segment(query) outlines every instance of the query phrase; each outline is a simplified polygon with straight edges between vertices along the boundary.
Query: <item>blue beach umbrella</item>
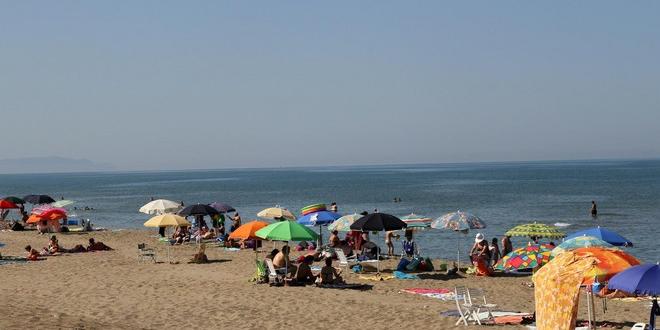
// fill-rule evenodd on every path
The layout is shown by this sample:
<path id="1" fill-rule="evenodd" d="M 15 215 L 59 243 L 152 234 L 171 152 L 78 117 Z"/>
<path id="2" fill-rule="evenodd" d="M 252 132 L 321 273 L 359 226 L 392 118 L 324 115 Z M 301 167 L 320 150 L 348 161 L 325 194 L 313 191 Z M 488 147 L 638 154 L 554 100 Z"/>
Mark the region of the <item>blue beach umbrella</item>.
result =
<path id="1" fill-rule="evenodd" d="M 584 230 L 573 233 L 567 236 L 567 239 L 583 236 L 590 236 L 595 237 L 615 246 L 631 246 L 634 244 L 624 237 L 612 231 L 603 228 L 599 227 Z"/>
<path id="2" fill-rule="evenodd" d="M 341 215 L 337 213 L 329 211 L 320 211 L 316 212 L 313 212 L 298 218 L 297 223 L 306 226 L 319 226 L 319 243 L 322 244 L 322 237 L 321 226 L 328 225 L 332 223 L 341 217 Z"/>
<path id="3" fill-rule="evenodd" d="M 608 283 L 608 289 L 616 289 L 633 294 L 650 296 L 654 297 L 651 312 L 649 324 L 649 329 L 652 330 L 656 329 L 655 324 L 655 316 L 660 314 L 660 306 L 658 305 L 657 298 L 660 294 L 660 266 L 657 264 L 644 264 L 631 267 L 619 273 L 610 279 Z"/>

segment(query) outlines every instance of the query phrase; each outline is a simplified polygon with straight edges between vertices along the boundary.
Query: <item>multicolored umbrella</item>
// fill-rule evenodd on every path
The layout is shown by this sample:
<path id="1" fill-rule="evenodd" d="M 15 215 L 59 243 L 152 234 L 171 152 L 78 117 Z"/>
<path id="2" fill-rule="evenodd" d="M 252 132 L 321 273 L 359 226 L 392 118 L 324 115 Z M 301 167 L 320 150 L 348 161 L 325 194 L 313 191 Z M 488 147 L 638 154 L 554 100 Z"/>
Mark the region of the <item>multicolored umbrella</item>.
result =
<path id="1" fill-rule="evenodd" d="M 55 207 L 45 204 L 44 205 L 40 205 L 36 206 L 31 210 L 31 214 L 35 214 L 41 216 L 46 216 L 47 214 L 55 212 L 56 213 L 61 213 L 66 214 L 67 210 L 63 208 Z"/>
<path id="2" fill-rule="evenodd" d="M 582 283 L 584 285 L 594 284 L 596 277 L 599 282 L 606 281 L 618 273 L 632 266 L 639 265 L 640 261 L 629 254 L 617 249 L 611 249 L 599 247 L 591 247 L 589 248 L 579 248 L 572 251 L 575 255 L 582 257 L 592 257 L 596 259 L 594 266 L 592 269 L 585 273 L 584 279 Z"/>
<path id="3" fill-rule="evenodd" d="M 337 230 L 338 231 L 346 232 L 351 231 L 350 226 L 357 220 L 363 216 L 359 214 L 351 214 L 349 215 L 345 215 L 334 221 L 332 224 L 328 225 L 328 230 L 331 231 Z"/>
<path id="4" fill-rule="evenodd" d="M 245 240 L 258 238 L 255 233 L 259 230 L 269 225 L 267 222 L 255 220 L 250 222 L 249 222 L 242 225 L 231 233 L 228 238 L 231 239 L 243 239 Z"/>
<path id="5" fill-rule="evenodd" d="M 430 223 L 434 220 L 428 217 L 412 213 L 406 216 L 399 218 L 406 223 L 408 227 L 406 228 L 413 228 L 421 229 L 430 227 Z"/>
<path id="6" fill-rule="evenodd" d="M 555 256 L 562 253 L 567 251 L 585 247 L 599 247 L 614 248 L 614 246 L 604 241 L 592 236 L 580 236 L 566 240 L 552 250 L 552 255 Z"/>
<path id="7" fill-rule="evenodd" d="M 551 252 L 554 246 L 547 244 L 535 244 L 514 250 L 498 261 L 494 267 L 499 270 L 508 271 L 528 269 L 539 267 L 544 265 L 549 262 L 552 258 Z"/>
<path id="8" fill-rule="evenodd" d="M 307 227 L 299 224 L 294 221 L 289 221 L 287 220 L 273 223 L 256 231 L 255 235 L 260 238 L 269 240 L 280 241 L 315 241 L 319 235 Z"/>
<path id="9" fill-rule="evenodd" d="M 257 214 L 258 217 L 277 220 L 283 219 L 292 220 L 296 220 L 295 214 L 294 216 L 293 213 L 286 209 L 277 206 L 275 207 L 268 208 L 261 211 Z"/>
<path id="10" fill-rule="evenodd" d="M 461 211 L 457 211 L 443 215 L 430 223 L 431 228 L 440 229 L 450 229 L 456 231 L 465 231 L 471 229 L 481 229 L 486 228 L 486 224 L 478 217 L 470 213 Z"/>
<path id="11" fill-rule="evenodd" d="M 555 227 L 541 223 L 534 223 L 519 225 L 513 228 L 506 232 L 506 236 L 519 236 L 544 238 L 552 238 L 556 239 L 566 237 L 566 234 Z"/>
<path id="12" fill-rule="evenodd" d="M 163 199 L 157 199 L 146 204 L 142 206 L 139 210 L 139 212 L 147 214 L 156 215 L 167 213 L 175 213 L 182 209 L 181 203 L 169 200 Z"/>

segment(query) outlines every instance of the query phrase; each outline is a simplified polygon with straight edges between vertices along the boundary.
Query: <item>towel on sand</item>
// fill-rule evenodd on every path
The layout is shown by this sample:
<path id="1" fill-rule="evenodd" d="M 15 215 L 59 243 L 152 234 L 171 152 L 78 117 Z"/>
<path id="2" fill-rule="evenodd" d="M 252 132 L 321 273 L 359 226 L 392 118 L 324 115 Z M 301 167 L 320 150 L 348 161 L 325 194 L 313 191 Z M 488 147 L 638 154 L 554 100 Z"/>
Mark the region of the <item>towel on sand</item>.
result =
<path id="1" fill-rule="evenodd" d="M 423 288 L 407 288 L 409 289 L 404 289 L 399 292 L 403 292 L 413 294 L 417 294 L 432 298 L 441 300 L 446 301 L 450 301 L 454 300 L 454 291 L 449 289 L 441 288 L 437 289 Z"/>

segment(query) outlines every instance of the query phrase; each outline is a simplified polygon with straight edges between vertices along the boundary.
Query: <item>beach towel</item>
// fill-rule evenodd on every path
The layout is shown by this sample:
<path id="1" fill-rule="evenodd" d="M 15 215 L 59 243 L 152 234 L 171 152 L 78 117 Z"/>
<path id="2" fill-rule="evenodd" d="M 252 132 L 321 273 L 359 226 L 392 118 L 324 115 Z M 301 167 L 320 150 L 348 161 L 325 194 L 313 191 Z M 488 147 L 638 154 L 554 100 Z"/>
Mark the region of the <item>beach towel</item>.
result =
<path id="1" fill-rule="evenodd" d="M 316 286 L 320 288 L 341 289 L 363 290 L 369 290 L 373 288 L 373 286 L 372 285 L 364 284 L 319 284 Z"/>
<path id="2" fill-rule="evenodd" d="M 419 276 L 412 274 L 407 274 L 403 272 L 399 271 L 394 271 L 393 273 L 396 278 L 399 279 L 420 279 Z"/>
<path id="3" fill-rule="evenodd" d="M 380 281 L 389 280 L 395 278 L 393 275 L 384 275 L 386 276 L 380 275 L 372 275 L 370 276 L 364 275 L 360 276 L 359 275 L 359 279 L 375 281 Z"/>
<path id="4" fill-rule="evenodd" d="M 238 248 L 225 247 L 224 250 L 224 251 L 235 252 L 239 251 L 242 249 Z"/>
<path id="5" fill-rule="evenodd" d="M 404 293 L 417 294 L 422 295 L 430 298 L 437 299 L 444 301 L 454 301 L 454 291 L 449 289 L 439 288 L 441 289 L 414 288 L 410 288 L 408 289 L 404 289 L 399 292 L 406 292 Z"/>

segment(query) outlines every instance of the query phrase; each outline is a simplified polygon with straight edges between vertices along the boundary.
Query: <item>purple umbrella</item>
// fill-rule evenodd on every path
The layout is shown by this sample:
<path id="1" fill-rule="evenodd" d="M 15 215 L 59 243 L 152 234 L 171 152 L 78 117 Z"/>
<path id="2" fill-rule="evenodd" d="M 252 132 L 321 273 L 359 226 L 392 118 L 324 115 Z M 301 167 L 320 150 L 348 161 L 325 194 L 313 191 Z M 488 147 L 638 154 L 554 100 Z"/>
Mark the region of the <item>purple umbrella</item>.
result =
<path id="1" fill-rule="evenodd" d="M 660 308 L 656 298 L 660 293 L 660 266 L 657 264 L 643 264 L 631 267 L 621 272 L 610 279 L 608 283 L 608 289 L 616 289 L 633 294 L 650 296 L 654 296 L 649 324 L 651 330 L 655 330 L 655 316 L 660 314 Z"/>
<path id="2" fill-rule="evenodd" d="M 208 205 L 210 206 L 217 210 L 218 212 L 223 213 L 234 212 L 236 211 L 235 208 L 230 205 L 226 203 L 219 202 L 215 202 Z"/>

